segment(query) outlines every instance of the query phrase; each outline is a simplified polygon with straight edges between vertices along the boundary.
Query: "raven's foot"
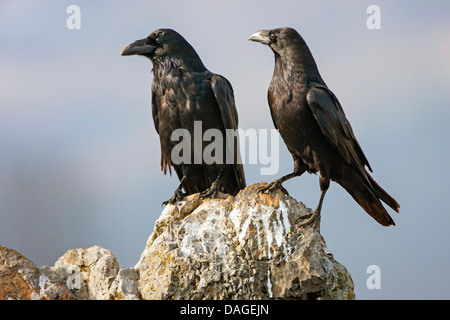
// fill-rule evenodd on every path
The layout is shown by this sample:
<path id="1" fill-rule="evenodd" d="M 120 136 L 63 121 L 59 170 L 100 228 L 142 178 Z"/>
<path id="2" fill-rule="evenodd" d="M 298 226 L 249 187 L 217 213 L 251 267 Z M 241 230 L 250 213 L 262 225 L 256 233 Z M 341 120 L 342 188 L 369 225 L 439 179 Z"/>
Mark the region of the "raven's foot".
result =
<path id="1" fill-rule="evenodd" d="M 301 224 L 300 223 L 300 227 L 304 227 L 308 225 L 312 224 L 313 229 L 318 230 L 319 230 L 320 226 L 321 215 L 319 210 L 315 209 L 307 220 Z"/>
<path id="2" fill-rule="evenodd" d="M 258 193 L 269 193 L 277 189 L 279 189 L 284 193 L 289 196 L 289 192 L 282 186 L 282 182 L 284 182 L 280 179 L 277 179 L 263 187 L 259 187 L 257 190 Z"/>
<path id="3" fill-rule="evenodd" d="M 210 197 L 213 199 L 215 198 L 220 190 L 220 183 L 216 181 L 212 183 L 211 187 L 204 191 L 200 193 L 198 199 L 204 199 Z"/>
<path id="4" fill-rule="evenodd" d="M 177 188 L 174 193 L 174 194 L 171 199 L 168 200 L 163 202 L 162 205 L 162 206 L 166 206 L 169 204 L 174 204 L 179 201 L 183 200 L 183 199 L 186 194 L 183 193 L 181 189 L 182 188 Z"/>

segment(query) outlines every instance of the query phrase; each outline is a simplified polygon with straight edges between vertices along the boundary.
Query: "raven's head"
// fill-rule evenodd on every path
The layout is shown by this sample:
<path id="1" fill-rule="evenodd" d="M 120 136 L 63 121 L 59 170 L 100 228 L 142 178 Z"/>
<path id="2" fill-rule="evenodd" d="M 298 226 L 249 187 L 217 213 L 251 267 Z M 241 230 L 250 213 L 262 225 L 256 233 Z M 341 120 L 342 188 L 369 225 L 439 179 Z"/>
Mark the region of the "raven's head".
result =
<path id="1" fill-rule="evenodd" d="M 279 28 L 270 30 L 261 30 L 251 35 L 249 40 L 262 43 L 269 46 L 275 54 L 275 60 L 279 62 L 283 65 L 288 64 L 291 70 L 303 72 L 307 72 L 311 75 L 315 74 L 315 79 L 321 79 L 320 75 L 313 57 L 306 43 L 299 33 L 294 29 L 288 27 Z"/>
<path id="2" fill-rule="evenodd" d="M 270 30 L 261 30 L 251 35 L 249 39 L 251 41 L 259 42 L 263 44 L 267 45 L 276 53 L 281 55 L 289 53 L 292 49 L 300 47 L 306 46 L 306 43 L 297 31 L 288 27 L 279 28 Z"/>
<path id="3" fill-rule="evenodd" d="M 153 63 L 163 63 L 169 60 L 174 61 L 181 66 L 191 70 L 193 69 L 204 68 L 204 67 L 198 55 L 192 46 L 177 32 L 171 29 L 158 29 L 150 34 L 147 38 L 133 42 L 124 48 L 121 53 L 122 56 L 137 55 L 144 56 L 152 60 Z"/>

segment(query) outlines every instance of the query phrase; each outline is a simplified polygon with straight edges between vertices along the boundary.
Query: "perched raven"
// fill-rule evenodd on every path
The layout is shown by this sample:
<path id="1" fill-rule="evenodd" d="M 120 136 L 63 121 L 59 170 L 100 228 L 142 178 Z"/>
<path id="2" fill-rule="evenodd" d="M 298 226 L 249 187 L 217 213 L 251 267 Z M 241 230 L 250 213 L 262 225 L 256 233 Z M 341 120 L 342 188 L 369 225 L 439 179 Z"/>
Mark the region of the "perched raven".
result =
<path id="1" fill-rule="evenodd" d="M 185 194 L 201 193 L 201 197 L 214 197 L 217 191 L 235 195 L 246 185 L 242 164 L 238 160 L 238 150 L 237 135 L 233 136 L 234 141 L 226 140 L 226 129 L 236 130 L 238 125 L 238 119 L 232 86 L 228 80 L 221 76 L 210 72 L 203 64 L 195 49 L 176 31 L 169 29 L 160 29 L 151 33 L 147 38 L 136 41 L 125 47 L 122 52 L 121 56 L 140 55 L 148 58 L 153 62 L 152 105 L 152 111 L 155 128 L 159 135 L 161 148 L 161 168 L 164 174 L 173 167 L 177 173 L 180 183 L 172 198 L 162 204 L 173 203 L 182 199 Z M 208 143 L 203 140 L 203 134 L 209 129 L 218 129 L 223 137 L 221 144 L 223 157 L 218 161 L 206 163 L 202 155 L 204 150 Z M 179 163 L 172 160 L 172 149 L 181 142 L 172 140 L 172 133 L 177 129 L 185 129 L 190 133 L 190 160 Z M 200 123 L 201 130 L 200 135 L 195 136 L 195 123 Z M 233 161 L 226 161 L 227 152 L 232 152 Z M 182 150 L 183 157 L 189 150 Z M 197 154 L 200 150 L 200 160 Z"/>
<path id="2" fill-rule="evenodd" d="M 280 188 L 287 192 L 281 185 L 284 181 L 302 175 L 306 170 L 310 173 L 320 172 L 319 180 L 321 192 L 319 203 L 312 216 L 305 224 L 312 222 L 317 227 L 324 197 L 330 183 L 330 179 L 341 185 L 367 213 L 383 226 L 396 225 L 379 200 L 381 200 L 397 212 L 399 211 L 399 204 L 385 191 L 376 183 L 366 170 L 365 165 L 372 172 L 370 165 L 354 135 L 352 128 L 337 98 L 326 85 L 322 78 L 312 55 L 303 38 L 293 28 L 279 28 L 271 30 L 262 30 L 253 34 L 249 39 L 267 45 L 273 50 L 275 57 L 275 66 L 272 80 L 268 90 L 268 101 L 273 121 L 294 160 L 294 169 L 292 173 L 275 180 L 266 186 L 259 189 L 260 192 L 268 192 L 276 188 Z"/>

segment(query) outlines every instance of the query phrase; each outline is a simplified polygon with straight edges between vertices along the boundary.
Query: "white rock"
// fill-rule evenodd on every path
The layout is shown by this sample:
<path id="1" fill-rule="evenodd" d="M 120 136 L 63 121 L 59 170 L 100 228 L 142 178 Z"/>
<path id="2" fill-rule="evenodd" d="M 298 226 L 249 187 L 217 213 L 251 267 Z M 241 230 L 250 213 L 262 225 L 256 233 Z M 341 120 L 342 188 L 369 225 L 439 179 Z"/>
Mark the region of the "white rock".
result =
<path id="1" fill-rule="evenodd" d="M 277 192 L 271 195 L 257 194 L 256 189 L 259 185 L 252 185 L 243 190 L 235 197 L 222 196 L 218 199 L 197 200 L 197 195 L 190 196 L 176 206 L 167 206 L 156 223 L 155 232 L 150 236 L 145 249 L 135 268 L 140 277 L 139 284 L 142 299 L 293 299 L 354 299 L 352 279 L 346 269 L 333 258 L 319 232 L 311 227 L 300 227 L 301 222 L 312 212 L 290 197 Z"/>

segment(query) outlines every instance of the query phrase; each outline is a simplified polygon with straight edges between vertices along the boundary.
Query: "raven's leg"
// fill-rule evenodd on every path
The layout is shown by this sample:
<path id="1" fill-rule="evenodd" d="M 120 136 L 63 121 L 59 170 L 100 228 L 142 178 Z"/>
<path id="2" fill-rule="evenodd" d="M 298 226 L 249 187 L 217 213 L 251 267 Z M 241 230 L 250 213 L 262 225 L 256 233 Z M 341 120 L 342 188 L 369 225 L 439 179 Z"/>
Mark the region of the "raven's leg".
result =
<path id="1" fill-rule="evenodd" d="M 313 211 L 312 215 L 309 217 L 307 221 L 303 222 L 300 226 L 304 226 L 313 223 L 313 228 L 319 230 L 320 226 L 321 212 L 323 201 L 330 184 L 330 180 L 329 175 L 325 174 L 325 175 L 321 172 L 319 180 L 321 191 L 321 193 L 319 201 L 317 208 Z"/>
<path id="2" fill-rule="evenodd" d="M 171 199 L 168 200 L 163 202 L 162 205 L 174 204 L 175 203 L 182 200 L 186 194 L 184 193 L 183 193 L 182 189 L 188 177 L 189 170 L 187 166 L 185 165 L 184 165 L 182 170 L 183 172 L 183 176 L 178 187 L 177 188 L 174 192 L 174 194 Z"/>
<path id="3" fill-rule="evenodd" d="M 219 173 L 216 179 L 211 185 L 208 189 L 200 193 L 199 198 L 206 198 L 211 196 L 214 199 L 217 193 L 220 189 L 221 185 L 221 181 L 224 175 L 224 169 L 220 169 Z"/>
<path id="4" fill-rule="evenodd" d="M 290 174 L 284 176 L 275 180 L 263 187 L 258 188 L 257 191 L 259 193 L 263 192 L 264 193 L 268 193 L 278 188 L 282 190 L 285 194 L 289 195 L 288 191 L 282 186 L 282 183 L 294 177 L 301 176 L 306 170 L 306 168 L 304 164 L 299 162 L 300 161 L 295 161 L 294 164 L 294 172 Z"/>

